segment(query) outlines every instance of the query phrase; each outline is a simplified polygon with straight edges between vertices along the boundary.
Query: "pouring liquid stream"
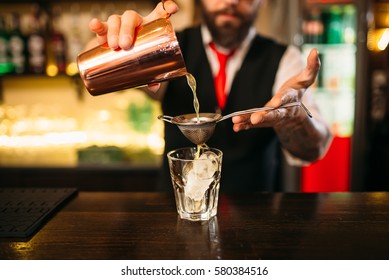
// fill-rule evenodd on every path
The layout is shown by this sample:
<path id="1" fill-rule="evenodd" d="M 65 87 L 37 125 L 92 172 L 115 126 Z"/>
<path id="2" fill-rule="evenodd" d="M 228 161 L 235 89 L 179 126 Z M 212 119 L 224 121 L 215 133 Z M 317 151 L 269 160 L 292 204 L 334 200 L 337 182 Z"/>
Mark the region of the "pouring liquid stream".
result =
<path id="1" fill-rule="evenodd" d="M 196 92 L 196 81 L 192 74 L 188 73 L 186 74 L 187 82 L 192 91 L 193 95 L 193 103 L 197 118 L 197 122 L 199 123 L 200 122 L 199 111 L 200 107 Z"/>
<path id="2" fill-rule="evenodd" d="M 192 91 L 193 95 L 193 103 L 195 111 L 197 118 L 197 123 L 200 123 L 200 118 L 199 113 L 200 107 L 199 102 L 197 97 L 196 88 L 196 81 L 192 74 L 188 73 L 186 74 L 187 82 Z M 207 145 L 204 143 L 197 145 L 197 151 L 195 157 L 197 160 L 200 156 L 200 153 L 202 146 Z"/>

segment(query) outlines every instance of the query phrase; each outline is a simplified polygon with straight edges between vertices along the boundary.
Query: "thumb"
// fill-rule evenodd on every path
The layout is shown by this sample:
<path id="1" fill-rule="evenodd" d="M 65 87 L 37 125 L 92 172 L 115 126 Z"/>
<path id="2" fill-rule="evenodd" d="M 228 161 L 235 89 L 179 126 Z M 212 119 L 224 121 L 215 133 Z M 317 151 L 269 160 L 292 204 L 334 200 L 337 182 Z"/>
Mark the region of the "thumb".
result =
<path id="1" fill-rule="evenodd" d="M 292 88 L 297 90 L 301 89 L 305 89 L 312 85 L 313 84 L 320 69 L 321 63 L 319 57 L 319 55 L 317 49 L 312 49 L 309 54 L 307 58 L 307 63 L 306 67 L 302 70 L 302 72 L 286 81 L 282 88 Z"/>
<path id="2" fill-rule="evenodd" d="M 297 81 L 296 86 L 297 84 L 297 89 L 307 88 L 313 84 L 320 69 L 321 65 L 320 59 L 319 58 L 319 54 L 317 49 L 312 49 L 309 54 L 307 60 L 307 64 L 303 71 L 296 77 Z"/>
<path id="3" fill-rule="evenodd" d="M 100 45 L 106 42 L 107 40 L 106 35 L 107 37 L 107 32 L 108 28 L 106 23 L 103 22 L 96 18 L 94 18 L 90 21 L 89 26 L 90 31 L 96 34 L 96 37 Z"/>

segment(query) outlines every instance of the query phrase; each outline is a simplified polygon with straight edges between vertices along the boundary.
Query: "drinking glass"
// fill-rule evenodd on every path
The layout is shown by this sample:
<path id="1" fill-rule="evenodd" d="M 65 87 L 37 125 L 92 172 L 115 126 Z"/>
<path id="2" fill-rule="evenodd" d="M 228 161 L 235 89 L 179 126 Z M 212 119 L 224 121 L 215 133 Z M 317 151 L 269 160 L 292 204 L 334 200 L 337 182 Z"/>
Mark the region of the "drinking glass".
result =
<path id="1" fill-rule="evenodd" d="M 172 182 L 175 196 L 177 211 L 181 219 L 196 221 L 206 221 L 217 215 L 217 211 L 223 153 L 219 150 L 214 148 L 201 148 L 200 152 L 196 147 L 187 147 L 181 148 L 171 151 L 167 154 Z"/>

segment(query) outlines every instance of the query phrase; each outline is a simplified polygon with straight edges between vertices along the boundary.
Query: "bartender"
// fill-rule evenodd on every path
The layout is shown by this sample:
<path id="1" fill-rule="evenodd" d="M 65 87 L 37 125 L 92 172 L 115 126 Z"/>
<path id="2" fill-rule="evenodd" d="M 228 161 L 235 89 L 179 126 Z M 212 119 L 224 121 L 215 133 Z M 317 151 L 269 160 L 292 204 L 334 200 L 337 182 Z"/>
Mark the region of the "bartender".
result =
<path id="1" fill-rule="evenodd" d="M 305 64 L 298 49 L 291 45 L 284 45 L 257 34 L 254 25 L 258 12 L 262 4 L 262 0 L 196 0 L 195 4 L 200 8 L 202 19 L 201 24 L 181 31 L 177 35 L 187 69 L 195 77 L 197 84 L 197 93 L 201 112 L 215 112 L 225 115 L 235 111 L 262 106 L 278 107 L 291 102 L 301 101 L 312 115 L 312 119 L 301 106 L 297 106 L 233 117 L 232 122 L 226 121 L 218 123 L 213 135 L 207 144 L 223 151 L 223 161 L 221 181 L 221 192 L 282 191 L 281 184 L 282 157 L 286 157 L 288 164 L 301 165 L 315 161 L 324 156 L 331 142 L 332 135 L 328 126 L 321 116 L 308 88 L 312 85 L 320 68 L 320 63 L 317 50 L 313 49 L 307 58 Z M 120 48 L 127 50 L 131 48 L 136 27 L 161 17 L 166 17 L 177 12 L 179 8 L 173 0 L 158 4 L 150 14 L 144 17 L 132 10 L 125 11 L 120 15 L 112 15 L 105 21 L 98 19 L 92 19 L 89 24 L 90 30 L 96 34 L 98 44 L 107 43 L 113 49 Z M 148 86 L 154 97 L 161 99 L 163 114 L 173 116 L 194 112 L 192 92 L 184 77 L 160 84 Z M 165 125 L 165 154 L 171 150 L 192 145 L 174 125 Z M 159 190 L 172 190 L 167 160 L 165 156 L 159 183 Z"/>

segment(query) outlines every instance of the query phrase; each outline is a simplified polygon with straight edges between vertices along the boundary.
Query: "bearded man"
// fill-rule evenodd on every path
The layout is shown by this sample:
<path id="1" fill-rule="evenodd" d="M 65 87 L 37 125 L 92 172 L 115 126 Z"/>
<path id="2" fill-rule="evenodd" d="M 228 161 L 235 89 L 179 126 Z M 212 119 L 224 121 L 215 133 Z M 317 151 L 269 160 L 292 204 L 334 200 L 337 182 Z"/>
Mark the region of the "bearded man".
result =
<path id="1" fill-rule="evenodd" d="M 196 4 L 200 8 L 202 19 L 201 24 L 181 31 L 177 35 L 187 69 L 195 77 L 197 84 L 197 94 L 201 112 L 215 112 L 225 115 L 235 111 L 264 106 L 278 107 L 291 102 L 300 101 L 304 103 L 314 117 L 310 119 L 301 107 L 280 108 L 274 111 L 260 112 L 232 118 L 232 122 L 223 121 L 217 124 L 215 131 L 207 144 L 223 151 L 223 161 L 220 192 L 281 191 L 281 172 L 282 156 L 285 156 L 290 164 L 301 164 L 319 159 L 325 154 L 332 137 L 330 130 L 320 115 L 311 95 L 306 90 L 313 82 L 320 67 L 320 63 L 317 51 L 313 49 L 307 59 L 306 68 L 297 47 L 281 44 L 257 34 L 254 25 L 262 0 L 197 0 Z M 105 23 L 94 18 L 90 23 L 90 30 L 96 33 L 99 43 L 107 42 L 110 47 L 126 49 L 131 48 L 135 28 L 149 21 L 178 11 L 178 6 L 171 0 L 159 3 L 149 15 L 143 17 L 134 11 L 126 11 L 121 15 L 112 15 Z M 185 77 L 164 83 L 154 88 L 161 100 L 163 113 L 172 116 L 193 113 L 193 95 Z M 174 149 L 193 145 L 182 134 L 176 126 L 167 124 L 165 128 L 165 153 Z M 172 190 L 167 159 L 164 157 L 159 190 Z"/>

